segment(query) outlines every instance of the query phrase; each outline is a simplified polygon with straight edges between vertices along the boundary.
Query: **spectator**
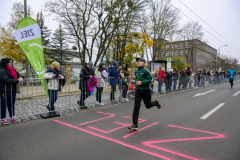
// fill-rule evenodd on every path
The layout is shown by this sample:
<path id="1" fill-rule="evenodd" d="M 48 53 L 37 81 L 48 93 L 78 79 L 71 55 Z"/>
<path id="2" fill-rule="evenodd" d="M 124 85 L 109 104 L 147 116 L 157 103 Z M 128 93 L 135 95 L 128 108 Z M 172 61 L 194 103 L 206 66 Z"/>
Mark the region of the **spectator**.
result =
<path id="1" fill-rule="evenodd" d="M 12 122 L 16 122 L 18 121 L 16 117 L 15 116 L 15 101 L 17 90 L 18 83 L 23 81 L 23 76 L 17 72 L 13 66 L 13 60 L 8 58 L 3 58 L 2 60 L 1 58 L 0 69 L 0 86 L 1 106 L 1 123 L 5 125 L 9 124 L 6 117 L 6 108 L 8 108 L 9 114 Z"/>
<path id="2" fill-rule="evenodd" d="M 198 81 L 197 85 L 200 87 L 201 87 L 200 84 L 201 74 L 201 70 L 198 70 L 197 75 L 196 73 Z"/>
<path id="3" fill-rule="evenodd" d="M 169 92 L 169 87 L 170 73 L 166 71 L 165 71 L 164 80 L 165 85 L 166 93 Z"/>
<path id="4" fill-rule="evenodd" d="M 130 83 L 131 82 L 129 77 L 130 75 L 130 71 L 128 71 L 128 66 L 127 64 L 123 64 L 122 67 L 121 73 L 123 73 L 124 77 L 122 79 L 122 83 L 121 87 L 122 93 L 122 102 L 129 102 L 129 99 L 127 97 L 128 86 Z"/>
<path id="5" fill-rule="evenodd" d="M 57 101 L 58 91 L 61 91 L 61 86 L 64 86 L 65 84 L 65 78 L 63 74 L 60 69 L 60 66 L 58 62 L 54 61 L 55 62 L 52 62 L 51 66 L 44 75 L 43 78 L 46 79 L 47 79 L 48 85 L 49 103 L 47 106 L 47 108 L 50 112 L 48 113 L 53 114 L 57 114 L 57 111 L 56 113 L 54 103 Z"/>
<path id="6" fill-rule="evenodd" d="M 116 85 L 119 85 L 119 78 L 124 76 L 123 73 L 118 73 L 117 68 L 118 67 L 118 63 L 117 61 L 113 61 L 112 66 L 108 69 L 110 69 L 109 76 L 109 83 L 111 86 L 111 90 L 110 99 L 112 103 L 117 103 L 117 100 L 116 102 L 115 98 Z"/>
<path id="7" fill-rule="evenodd" d="M 97 90 L 96 97 L 97 105 L 101 106 L 105 104 L 102 103 L 102 98 L 101 100 L 103 88 L 105 84 L 105 78 L 108 77 L 108 74 L 105 67 L 107 66 L 103 63 L 100 63 L 96 72 L 97 82 Z"/>
<path id="8" fill-rule="evenodd" d="M 159 68 L 160 72 L 159 70 L 158 81 L 158 92 L 159 94 L 163 94 L 162 89 L 162 84 L 163 86 L 165 71 L 164 73 L 165 69 L 162 68 L 162 66 Z"/>
<path id="9" fill-rule="evenodd" d="M 205 83 L 207 74 L 205 69 L 203 69 L 202 74 L 201 85 L 204 86 L 205 86 Z"/>
<path id="10" fill-rule="evenodd" d="M 95 73 L 93 69 L 92 70 L 93 62 L 90 61 L 90 62 L 84 64 L 83 68 L 81 69 L 79 77 L 80 77 L 79 88 L 81 90 L 81 94 L 80 99 L 77 103 L 78 103 L 81 109 L 87 109 L 87 107 L 86 107 L 84 102 L 87 97 L 90 96 L 91 93 L 90 93 L 88 85 L 88 82 L 90 78 L 95 78 Z"/>
<path id="11" fill-rule="evenodd" d="M 191 70 L 193 69 L 190 69 L 191 74 L 190 77 L 189 88 L 192 89 L 193 88 L 191 84 L 194 84 L 195 83 L 194 80 L 195 73 Z"/>
<path id="12" fill-rule="evenodd" d="M 173 72 L 173 80 L 174 84 L 173 85 L 173 90 L 175 93 L 176 90 L 177 82 L 179 78 L 178 69 L 179 68 L 175 68 Z"/>
<path id="13" fill-rule="evenodd" d="M 120 72 L 121 74 L 122 66 L 119 66 L 118 70 L 119 74 Z"/>
<path id="14" fill-rule="evenodd" d="M 169 81 L 168 89 L 171 93 L 172 90 L 172 86 L 173 76 L 173 69 L 170 69 L 169 76 L 170 74 Z"/>
<path id="15" fill-rule="evenodd" d="M 180 91 L 181 87 L 182 85 L 182 90 L 186 90 L 187 85 L 186 74 L 185 70 L 181 70 L 183 71 L 180 73 L 179 85 L 178 89 L 179 88 Z"/>
<path id="16" fill-rule="evenodd" d="M 189 89 L 191 87 L 190 78 L 191 74 L 190 67 L 188 67 L 186 71 L 185 69 L 186 77 L 186 89 L 188 84 L 189 84 Z"/>

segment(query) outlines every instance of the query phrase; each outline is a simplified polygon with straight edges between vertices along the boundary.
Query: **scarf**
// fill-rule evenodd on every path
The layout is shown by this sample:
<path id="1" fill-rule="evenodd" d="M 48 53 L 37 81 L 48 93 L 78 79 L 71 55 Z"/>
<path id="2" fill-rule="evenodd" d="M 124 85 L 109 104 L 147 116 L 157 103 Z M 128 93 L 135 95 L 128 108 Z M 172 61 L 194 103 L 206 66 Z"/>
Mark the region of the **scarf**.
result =
<path id="1" fill-rule="evenodd" d="M 18 79 L 17 74 L 14 67 L 6 66 L 7 68 L 10 72 L 14 79 Z M 18 87 L 18 84 L 17 85 Z"/>

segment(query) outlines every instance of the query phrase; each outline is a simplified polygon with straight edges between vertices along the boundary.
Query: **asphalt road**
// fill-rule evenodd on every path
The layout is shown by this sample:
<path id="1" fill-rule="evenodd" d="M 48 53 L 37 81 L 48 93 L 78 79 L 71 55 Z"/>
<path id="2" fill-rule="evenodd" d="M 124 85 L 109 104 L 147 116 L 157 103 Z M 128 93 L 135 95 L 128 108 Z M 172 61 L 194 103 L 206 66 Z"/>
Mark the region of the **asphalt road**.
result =
<path id="1" fill-rule="evenodd" d="M 239 105 L 240 93 L 234 96 L 240 89 L 240 81 L 236 81 L 232 90 L 229 83 L 219 84 L 206 87 L 158 96 L 162 105 L 161 109 L 154 108 L 148 109 L 142 104 L 140 115 L 139 131 L 135 132 L 131 131 L 126 127 L 132 123 L 131 118 L 133 107 L 133 100 L 129 103 L 123 103 L 119 105 L 111 105 L 93 108 L 88 110 L 81 110 L 79 114 L 75 112 L 66 114 L 62 117 L 47 120 L 41 119 L 4 126 L 0 126 L 0 160 L 36 160 L 40 159 L 51 160 L 57 159 L 66 160 L 78 159 L 83 160 L 149 160 L 166 159 L 185 160 L 189 159 L 222 160 L 240 160 L 240 109 Z M 206 93 L 201 95 L 198 93 Z"/>

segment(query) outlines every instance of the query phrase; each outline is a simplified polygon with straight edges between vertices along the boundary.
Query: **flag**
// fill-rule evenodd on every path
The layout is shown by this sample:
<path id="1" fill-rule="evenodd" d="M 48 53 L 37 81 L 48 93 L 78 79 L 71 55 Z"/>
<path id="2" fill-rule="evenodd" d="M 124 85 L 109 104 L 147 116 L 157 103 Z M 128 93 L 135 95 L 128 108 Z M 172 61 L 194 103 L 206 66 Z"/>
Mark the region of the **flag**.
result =
<path id="1" fill-rule="evenodd" d="M 45 63 L 43 49 L 42 41 L 41 32 L 40 28 L 37 22 L 33 19 L 29 17 L 26 17 L 21 20 L 16 28 L 15 37 L 18 43 L 28 59 L 30 63 L 40 79 L 40 80 L 48 98 L 48 90 L 47 81 L 42 79 L 46 71 L 45 70 Z"/>

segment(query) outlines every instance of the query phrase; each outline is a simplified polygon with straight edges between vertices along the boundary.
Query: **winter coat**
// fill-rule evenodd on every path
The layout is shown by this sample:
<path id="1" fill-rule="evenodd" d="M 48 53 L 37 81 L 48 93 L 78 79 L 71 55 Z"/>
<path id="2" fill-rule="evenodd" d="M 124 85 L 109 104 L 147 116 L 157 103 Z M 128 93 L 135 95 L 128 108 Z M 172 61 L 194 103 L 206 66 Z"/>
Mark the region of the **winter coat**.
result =
<path id="1" fill-rule="evenodd" d="M 97 78 L 98 83 L 98 87 L 103 87 L 105 84 L 105 79 L 104 81 L 105 77 L 108 77 L 108 74 L 106 70 L 101 71 L 103 72 L 97 70 L 95 73 Z"/>
<path id="2" fill-rule="evenodd" d="M 44 74 L 43 78 L 46 79 L 47 79 L 48 85 L 48 89 L 51 90 L 59 90 L 60 92 L 60 86 L 58 85 L 64 86 L 66 82 L 65 79 L 65 78 L 62 72 L 60 71 L 54 71 L 53 69 L 49 68 L 47 72 Z M 56 77 L 55 78 L 51 77 L 55 74 L 56 74 Z M 62 76 L 61 78 L 57 75 L 61 74 Z"/>
<path id="3" fill-rule="evenodd" d="M 116 67 L 112 65 L 109 69 L 110 69 L 108 77 L 109 77 L 109 84 L 112 85 L 118 85 L 119 83 L 119 79 L 121 75 L 117 70 L 117 67 Z"/>
<path id="4" fill-rule="evenodd" d="M 158 77 L 158 81 L 164 81 L 165 77 L 165 72 L 161 70 L 160 71 Z"/>
<path id="5" fill-rule="evenodd" d="M 124 75 L 124 77 L 120 80 L 122 80 L 122 84 L 125 85 L 129 85 L 131 83 L 130 80 L 129 75 L 130 77 L 130 71 L 128 71 L 128 65 L 127 64 L 123 64 L 122 66 L 122 70 L 121 70 Z"/>
<path id="6" fill-rule="evenodd" d="M 92 68 L 90 69 L 87 68 L 87 63 L 85 63 L 81 70 L 79 75 L 80 79 L 79 84 L 79 89 L 82 90 L 87 90 L 87 91 L 89 90 L 88 85 L 88 80 L 90 79 L 90 75 L 95 76 L 95 73 L 93 69 Z"/>
<path id="7" fill-rule="evenodd" d="M 178 80 L 179 75 L 175 69 L 174 71 L 176 72 L 171 74 L 173 74 L 173 78 L 174 80 Z"/>
<path id="8" fill-rule="evenodd" d="M 19 82 L 19 80 L 18 79 L 14 79 L 14 78 L 9 70 L 5 67 L 0 67 L 0 92 L 5 93 L 16 93 L 17 91 L 17 85 Z M 18 78 L 20 77 L 24 78 L 23 76 L 16 71 L 16 73 Z"/>
<path id="9" fill-rule="evenodd" d="M 171 80 L 170 80 L 172 77 L 169 72 L 165 72 L 166 76 L 164 78 L 164 83 L 167 84 L 171 82 Z"/>

